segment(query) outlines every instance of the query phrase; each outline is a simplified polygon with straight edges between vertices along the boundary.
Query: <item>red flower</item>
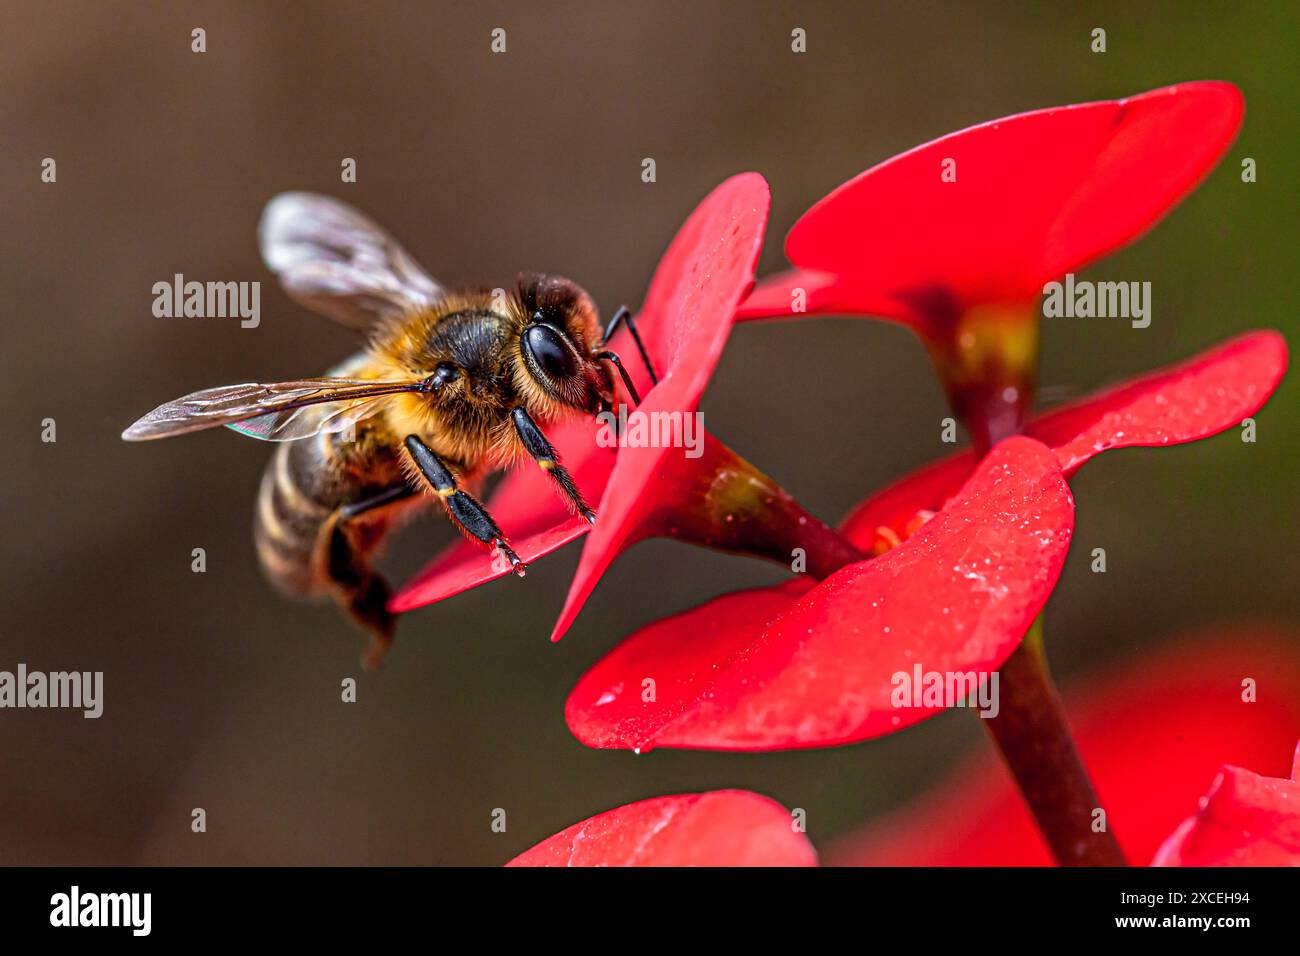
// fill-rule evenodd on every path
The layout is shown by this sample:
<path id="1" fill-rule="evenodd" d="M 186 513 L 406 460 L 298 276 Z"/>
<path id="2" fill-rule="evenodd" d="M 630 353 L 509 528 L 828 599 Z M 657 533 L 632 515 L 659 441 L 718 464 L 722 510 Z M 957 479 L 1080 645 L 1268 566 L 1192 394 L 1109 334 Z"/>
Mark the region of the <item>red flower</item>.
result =
<path id="1" fill-rule="evenodd" d="M 865 314 L 898 321 L 913 327 L 929 348 L 954 408 L 975 432 L 977 440 L 1015 431 L 1032 392 L 1037 335 L 1034 304 L 1045 283 L 1084 266 L 1140 236 L 1207 175 L 1236 135 L 1245 108 L 1239 91 L 1227 82 L 1195 82 L 1159 89 L 1126 99 L 1053 108 L 1006 117 L 956 132 L 892 158 L 848 181 L 813 206 L 790 230 L 785 251 L 795 270 L 764 280 L 742 306 L 738 320 L 797 314 Z"/>
<path id="2" fill-rule="evenodd" d="M 1245 105 L 1237 88 L 1224 82 L 1194 82 L 1158 89 L 1125 99 L 1057 107 L 1005 117 L 952 133 L 898 155 L 854 177 L 814 205 L 790 230 L 785 247 L 788 260 L 802 270 L 764 281 L 742 306 L 740 319 L 792 315 L 790 287 L 801 285 L 809 291 L 809 313 L 862 313 L 910 323 L 923 335 L 939 334 L 923 300 L 926 291 L 940 285 L 963 307 L 1036 298 L 1046 282 L 1084 266 L 1142 235 L 1203 179 L 1221 157 L 1239 129 Z M 945 159 L 954 160 L 952 182 L 943 177 Z"/>
<path id="3" fill-rule="evenodd" d="M 1201 799 L 1199 810 L 1179 827 L 1157 852 L 1152 862 L 1153 866 L 1300 866 L 1300 751 L 1297 747 L 1290 779 L 1270 778 L 1233 766 L 1224 766 L 1207 795 Z"/>
<path id="4" fill-rule="evenodd" d="M 845 529 L 859 545 L 880 544 L 883 557 L 849 566 L 816 586 L 806 580 L 731 594 L 643 629 L 625 640 L 583 677 L 569 698 L 566 714 L 572 732 L 588 746 L 645 749 L 652 746 L 748 750 L 769 750 L 855 742 L 888 733 L 935 713 L 936 707 L 893 707 L 894 675 L 921 663 L 926 671 L 993 671 L 1011 654 L 1051 591 L 1068 541 L 1073 506 L 1062 477 L 1102 450 L 1136 444 L 1171 444 L 1195 440 L 1233 426 L 1263 405 L 1285 369 L 1286 351 L 1282 337 L 1267 331 L 1239 337 L 1193 360 L 1043 416 L 1030 428 L 1050 449 L 1029 438 L 1010 439 L 976 466 L 969 452 L 922 470 L 856 508 Z"/>
<path id="5" fill-rule="evenodd" d="M 614 338 L 613 347 L 622 357 L 642 399 L 638 412 L 693 412 L 725 345 L 737 304 L 752 287 L 755 266 L 765 227 L 770 199 L 767 184 L 759 174 L 745 173 L 725 181 L 700 203 L 673 240 L 657 268 L 636 323 L 660 381 L 653 386 L 625 327 Z M 589 500 L 600 500 L 594 538 L 600 546 L 626 531 L 633 499 L 657 497 L 649 483 L 660 460 L 671 453 L 682 458 L 681 448 L 600 448 L 592 423 L 580 422 L 556 430 L 551 439 Z M 548 477 L 531 468 L 509 474 L 486 504 L 525 563 L 532 561 L 587 533 L 591 527 L 558 499 Z M 507 562 L 472 542 L 459 542 L 449 548 L 400 590 L 389 606 L 397 612 L 430 604 L 511 572 Z"/>
<path id="6" fill-rule="evenodd" d="M 506 866 L 815 866 L 816 854 L 806 837 L 795 829 L 791 814 L 770 799 L 746 791 L 728 790 L 660 797 L 629 804 L 598 815 L 563 830 L 510 861 Z"/>
<path id="7" fill-rule="evenodd" d="M 845 567 L 790 604 L 807 585 L 799 583 L 726 597 L 635 634 L 589 672 L 572 692 L 565 712 L 571 729 L 587 745 L 645 750 L 657 745 L 762 751 L 844 743 L 888 733 L 933 714 L 939 707 L 894 707 L 892 676 L 922 662 L 928 670 L 996 670 L 1016 646 L 1045 603 L 1064 563 L 1073 524 L 1073 502 L 1052 452 L 1029 438 L 1013 438 L 996 447 L 953 501 L 910 541 L 880 558 Z"/>
<path id="8" fill-rule="evenodd" d="M 1209 835 L 1218 830 L 1224 836 L 1247 816 L 1246 806 L 1267 807 L 1237 773 L 1206 806 L 1204 826 L 1181 827 L 1225 761 L 1281 776 L 1289 772 L 1288 757 L 1300 731 L 1300 700 L 1292 691 L 1300 682 L 1300 659 L 1295 636 L 1259 627 L 1237 627 L 1172 642 L 1067 689 L 1065 696 L 1075 737 L 1109 815 L 1108 822 L 1132 863 L 1146 864 L 1176 828 L 1184 838 L 1171 840 L 1155 862 L 1173 862 L 1175 851 L 1186 864 L 1224 859 L 1241 846 L 1236 840 L 1219 843 Z M 991 745 L 964 761 L 931 790 L 831 846 L 825 855 L 827 864 L 887 866 L 1050 865 L 1053 861 L 1035 824 Z M 1255 680 L 1258 700 L 1243 701 L 1243 679 Z M 1258 816 L 1249 825 L 1260 837 L 1272 832 Z M 1293 827 L 1297 797 L 1290 797 Z"/>

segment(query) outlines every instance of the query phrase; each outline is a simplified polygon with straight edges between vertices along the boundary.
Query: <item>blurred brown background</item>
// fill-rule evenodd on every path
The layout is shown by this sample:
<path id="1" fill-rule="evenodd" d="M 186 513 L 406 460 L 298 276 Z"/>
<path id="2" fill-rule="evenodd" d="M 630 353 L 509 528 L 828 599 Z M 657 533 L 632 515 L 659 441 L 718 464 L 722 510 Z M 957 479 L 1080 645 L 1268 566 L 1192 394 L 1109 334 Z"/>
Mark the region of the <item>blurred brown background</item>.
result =
<path id="1" fill-rule="evenodd" d="M 119 430 L 160 401 L 215 383 L 314 375 L 350 351 L 349 333 L 290 304 L 261 266 L 254 237 L 260 208 L 276 191 L 310 188 L 346 198 L 389 227 L 431 272 L 448 283 L 507 283 L 521 268 L 562 272 L 586 286 L 605 310 L 639 301 L 659 253 L 697 200 L 729 173 L 755 168 L 771 181 L 775 204 L 761 271 L 781 268 L 781 238 L 802 209 L 845 178 L 907 147 L 977 121 L 1054 104 L 1120 96 L 1181 80 L 1221 77 L 1241 85 L 1249 102 L 1245 130 L 1219 170 L 1149 237 L 1091 270 L 1097 276 L 1154 282 L 1154 324 L 1138 334 L 1122 322 L 1058 322 L 1044 327 L 1043 385 L 1058 399 L 1175 360 L 1252 326 L 1296 331 L 1298 117 L 1295 68 L 1300 21 L 1295 4 L 561 3 L 5 3 L 0 6 L 0 285 L 5 321 L 5 510 L 1 668 L 104 670 L 105 715 L 95 722 L 70 711 L 0 711 L 0 863 L 500 863 L 548 834 L 595 812 L 657 793 L 748 787 L 807 810 L 811 837 L 823 848 L 858 822 L 909 799 L 984 734 L 967 713 L 952 713 L 892 739 L 835 750 L 751 756 L 661 751 L 644 757 L 583 749 L 565 730 L 562 701 L 582 670 L 634 627 L 734 587 L 778 580 L 781 570 L 663 542 L 644 544 L 617 564 L 562 644 L 547 643 L 578 548 L 535 565 L 525 581 L 503 581 L 409 616 L 385 673 L 361 674 L 358 636 L 329 608 L 286 604 L 260 580 L 250 537 L 252 497 L 269 448 L 223 431 L 139 447 L 120 442 Z M 1080 520 L 1073 555 L 1047 615 L 1048 650 L 1064 678 L 1206 624 L 1246 618 L 1290 626 L 1297 620 L 1295 376 L 1261 416 L 1257 445 L 1226 436 L 1192 446 L 1104 455 L 1075 480 Z M 895 325 L 837 320 L 738 329 L 703 406 L 712 429 L 832 521 L 870 490 L 938 454 L 943 402 L 918 342 Z M 197 280 L 262 280 L 262 324 L 152 317 L 152 284 L 178 272 Z M 416 569 L 451 533 L 427 518 L 408 529 L 384 562 L 396 580 Z M 1110 573 L 1089 574 L 1086 554 L 1105 546 Z M 339 681 L 359 677 L 359 703 L 340 703 Z M 1258 159 L 1259 183 L 1239 182 L 1241 157 Z M 1088 51 L 1092 27 L 1107 28 L 1109 53 Z M 341 158 L 357 158 L 359 182 L 339 183 Z M 208 833 L 190 833 L 190 808 L 207 809 Z M 489 53 L 490 30 L 508 30 L 508 53 Z M 208 573 L 190 573 L 191 548 L 207 548 Z M 808 30 L 808 54 L 789 52 L 794 26 Z M 39 182 L 42 158 L 57 159 L 58 184 Z M 639 181 L 643 156 L 657 159 L 658 183 Z M 208 53 L 190 52 L 190 30 L 206 28 Z M 57 419 L 57 444 L 38 439 L 44 417 Z M 494 807 L 508 810 L 508 832 L 490 832 Z"/>

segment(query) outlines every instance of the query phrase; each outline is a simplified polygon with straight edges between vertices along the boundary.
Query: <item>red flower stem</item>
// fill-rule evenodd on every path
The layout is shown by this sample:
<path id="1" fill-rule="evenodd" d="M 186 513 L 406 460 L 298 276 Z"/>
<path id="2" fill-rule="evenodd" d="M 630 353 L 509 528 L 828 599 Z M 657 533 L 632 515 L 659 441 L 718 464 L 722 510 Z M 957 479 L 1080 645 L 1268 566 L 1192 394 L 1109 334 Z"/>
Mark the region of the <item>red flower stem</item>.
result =
<path id="1" fill-rule="evenodd" d="M 666 534 L 719 550 L 765 557 L 820 579 L 869 557 L 844 537 L 804 508 L 771 478 L 710 435 L 700 460 L 677 459 L 680 464 L 659 478 L 674 487 L 661 494 L 665 504 L 660 521 Z"/>
<path id="2" fill-rule="evenodd" d="M 1113 835 L 1076 745 L 1046 662 L 1040 617 L 999 671 L 1000 708 L 997 716 L 983 720 L 1059 865 L 1128 865 Z M 963 315 L 961 345 L 948 352 L 932 347 L 931 351 L 955 412 L 968 424 L 976 454 L 982 457 L 994 444 L 1021 431 L 1033 396 L 1038 349 L 1038 318 L 1007 309 L 984 309 Z"/>
<path id="3" fill-rule="evenodd" d="M 1124 866 L 1128 864 L 1112 832 L 1074 742 L 1061 701 L 1049 674 L 1043 649 L 1041 616 L 1000 671 L 999 713 L 985 722 L 1058 864 L 1065 866 Z"/>
<path id="4" fill-rule="evenodd" d="M 974 307 L 954 314 L 940 313 L 929 316 L 927 326 L 937 331 L 924 340 L 953 412 L 967 426 L 977 456 L 982 457 L 999 441 L 1022 431 L 1036 386 L 1039 328 L 1035 302 Z"/>

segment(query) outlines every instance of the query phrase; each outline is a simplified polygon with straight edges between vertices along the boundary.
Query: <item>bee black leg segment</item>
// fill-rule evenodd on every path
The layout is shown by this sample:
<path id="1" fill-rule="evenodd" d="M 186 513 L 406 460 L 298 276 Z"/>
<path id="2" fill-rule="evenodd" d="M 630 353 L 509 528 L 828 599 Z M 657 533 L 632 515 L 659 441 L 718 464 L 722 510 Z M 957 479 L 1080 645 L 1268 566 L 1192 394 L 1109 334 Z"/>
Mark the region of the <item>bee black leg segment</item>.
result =
<path id="1" fill-rule="evenodd" d="M 594 524 L 596 516 L 587 503 L 572 477 L 562 465 L 557 453 L 544 434 L 524 408 L 518 407 L 512 411 L 512 418 L 517 434 L 528 453 L 556 482 L 581 516 L 590 524 Z"/>
<path id="2" fill-rule="evenodd" d="M 382 662 L 392 644 L 396 628 L 396 616 L 386 608 L 392 592 L 385 578 L 372 572 L 354 520 L 359 516 L 415 494 L 408 486 L 397 486 L 371 497 L 339 508 L 330 518 L 327 559 L 328 573 L 336 601 L 369 635 L 369 644 L 363 655 L 363 664 L 369 669 L 376 669 Z"/>
<path id="3" fill-rule="evenodd" d="M 628 327 L 651 380 L 652 384 L 658 384 L 658 378 L 636 326 L 630 310 L 625 306 L 621 306 L 616 312 L 606 327 L 602 345 L 607 345 L 621 323 L 625 323 Z"/>
<path id="4" fill-rule="evenodd" d="M 444 504 L 450 516 L 464 532 L 487 545 L 496 547 L 509 561 L 516 574 L 522 577 L 526 566 L 509 545 L 500 529 L 485 508 L 471 495 L 459 489 L 455 477 L 442 459 L 417 436 L 411 435 L 405 439 L 404 444 L 418 470 Z"/>
<path id="5" fill-rule="evenodd" d="M 418 492 L 405 483 L 381 491 L 373 496 L 344 506 L 340 510 L 340 519 L 346 521 L 396 502 L 415 496 Z"/>
<path id="6" fill-rule="evenodd" d="M 641 405 L 641 399 L 630 376 L 617 353 L 610 350 L 604 350 L 594 355 L 594 359 L 609 361 L 616 367 L 628 393 L 635 405 Z"/>
<path id="7" fill-rule="evenodd" d="M 391 596 L 391 589 L 381 576 L 372 575 L 363 588 L 351 593 L 345 609 L 368 633 L 368 645 L 362 656 L 364 666 L 369 670 L 375 670 L 381 665 L 393 643 L 396 626 L 396 616 L 386 608 Z"/>
<path id="8" fill-rule="evenodd" d="M 603 344 L 607 344 L 615 333 L 619 325 L 630 318 L 630 310 L 625 305 L 620 307 L 614 314 L 604 330 Z"/>

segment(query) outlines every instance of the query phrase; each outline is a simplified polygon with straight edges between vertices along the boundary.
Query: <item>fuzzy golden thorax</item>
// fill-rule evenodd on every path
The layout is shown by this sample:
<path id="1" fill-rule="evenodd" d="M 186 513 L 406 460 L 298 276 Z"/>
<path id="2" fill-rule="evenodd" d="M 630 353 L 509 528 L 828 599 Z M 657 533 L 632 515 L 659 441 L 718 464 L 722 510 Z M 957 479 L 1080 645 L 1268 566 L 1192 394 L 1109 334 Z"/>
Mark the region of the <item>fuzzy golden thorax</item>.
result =
<path id="1" fill-rule="evenodd" d="M 592 357 L 602 341 L 596 311 L 588 295 L 570 281 L 554 277 L 524 276 L 512 292 L 480 290 L 447 294 L 432 306 L 412 313 L 377 335 L 368 349 L 368 371 L 383 379 L 426 378 L 442 370 L 447 380 L 431 391 L 393 396 L 386 413 L 387 425 L 396 436 L 418 435 L 436 452 L 470 475 L 510 465 L 524 454 L 511 421 L 510 412 L 521 405 L 539 425 L 582 414 L 595 414 L 612 393 L 608 371 Z M 563 334 L 566 361 L 572 351 L 572 374 L 549 377 L 522 341 L 527 329 L 541 323 Z"/>

